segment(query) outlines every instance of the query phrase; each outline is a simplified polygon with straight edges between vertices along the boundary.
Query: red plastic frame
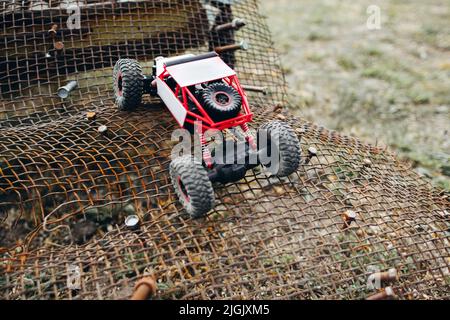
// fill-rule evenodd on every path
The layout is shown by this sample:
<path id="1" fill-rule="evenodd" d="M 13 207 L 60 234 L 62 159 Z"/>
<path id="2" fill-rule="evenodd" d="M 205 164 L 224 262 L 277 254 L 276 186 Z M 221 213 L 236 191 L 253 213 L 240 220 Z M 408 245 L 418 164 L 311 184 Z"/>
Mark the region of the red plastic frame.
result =
<path id="1" fill-rule="evenodd" d="M 214 129 L 221 130 L 245 124 L 246 123 L 252 121 L 253 115 L 249 107 L 248 101 L 245 93 L 239 82 L 239 81 L 236 75 L 231 76 L 217 79 L 211 79 L 210 81 L 222 79 L 229 85 L 236 89 L 241 97 L 242 101 L 242 112 L 237 115 L 236 117 L 219 122 L 213 121 L 196 98 L 193 93 L 191 93 L 187 87 L 181 87 L 178 83 L 174 93 L 188 113 L 184 122 L 194 124 L 195 121 L 202 121 L 201 131 L 203 132 L 209 129 Z M 193 101 L 201 114 L 201 115 L 193 112 L 189 110 L 188 103 L 189 98 Z M 159 75 L 159 79 L 163 80 L 171 75 L 170 74 L 164 65 L 164 71 Z M 181 101 L 178 97 L 181 89 Z"/>

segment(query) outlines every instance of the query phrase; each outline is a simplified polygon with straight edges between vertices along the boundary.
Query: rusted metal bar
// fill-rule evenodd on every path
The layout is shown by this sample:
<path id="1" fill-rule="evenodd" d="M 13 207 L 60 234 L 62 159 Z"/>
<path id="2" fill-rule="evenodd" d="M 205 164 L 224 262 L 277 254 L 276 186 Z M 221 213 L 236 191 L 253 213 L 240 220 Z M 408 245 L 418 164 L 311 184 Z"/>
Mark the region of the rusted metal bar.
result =
<path id="1" fill-rule="evenodd" d="M 47 31 L 51 38 L 55 38 L 57 33 L 58 27 L 58 25 L 57 24 L 53 24 L 51 28 Z M 32 35 L 34 35 L 33 32 Z"/>
<path id="2" fill-rule="evenodd" d="M 381 283 L 385 283 L 392 282 L 396 281 L 398 278 L 397 270 L 394 268 L 392 268 L 387 271 L 381 272 L 377 272 L 370 275 L 368 279 L 368 282 L 373 283 L 377 281 Z"/>
<path id="3" fill-rule="evenodd" d="M 132 230 L 136 230 L 139 228 L 140 222 L 139 217 L 136 215 L 128 215 L 125 220 L 125 224 L 128 229 Z"/>
<path id="4" fill-rule="evenodd" d="M 304 163 L 307 164 L 311 161 L 312 158 L 317 156 L 317 149 L 314 147 L 309 147 L 308 149 L 308 153 L 307 158 L 306 158 Z"/>
<path id="5" fill-rule="evenodd" d="M 244 40 L 243 40 L 236 44 L 233 44 L 217 47 L 214 48 L 214 51 L 220 54 L 221 53 L 232 51 L 241 50 L 248 50 L 249 47 L 246 41 Z"/>
<path id="6" fill-rule="evenodd" d="M 392 287 L 388 286 L 388 287 L 382 289 L 381 291 L 366 298 L 366 300 L 382 300 L 393 299 L 395 296 L 394 289 L 393 291 Z"/>
<path id="7" fill-rule="evenodd" d="M 87 113 L 86 111 L 86 119 L 89 120 L 95 120 L 97 115 L 96 112 L 92 111 L 88 111 Z"/>
<path id="8" fill-rule="evenodd" d="M 65 99 L 70 95 L 70 92 L 74 90 L 77 86 L 78 85 L 77 81 L 73 80 L 71 81 L 69 81 L 66 85 L 59 88 L 58 89 L 57 94 L 60 98 Z"/>
<path id="9" fill-rule="evenodd" d="M 135 286 L 133 296 L 132 294 L 131 300 L 146 300 L 156 294 L 157 288 L 156 282 L 154 276 L 148 276 L 141 279 L 137 282 Z"/>
<path id="10" fill-rule="evenodd" d="M 352 222 L 356 221 L 356 219 L 357 215 L 355 211 L 351 210 L 346 210 L 342 215 L 343 221 L 344 219 L 344 224 L 342 228 L 343 229 L 347 229 L 350 225 Z"/>
<path id="11" fill-rule="evenodd" d="M 268 93 L 267 88 L 267 87 L 260 86 L 246 85 L 241 85 L 243 89 L 247 91 L 254 92 L 263 93 L 261 94 L 266 95 Z"/>
<path id="12" fill-rule="evenodd" d="M 232 29 L 237 30 L 246 25 L 245 21 L 243 19 L 237 18 L 235 18 L 230 22 L 219 25 L 214 28 L 214 30 L 218 32 Z"/>
<path id="13" fill-rule="evenodd" d="M 61 41 L 56 41 L 54 44 L 54 48 L 56 51 L 60 51 L 64 49 L 64 43 Z"/>

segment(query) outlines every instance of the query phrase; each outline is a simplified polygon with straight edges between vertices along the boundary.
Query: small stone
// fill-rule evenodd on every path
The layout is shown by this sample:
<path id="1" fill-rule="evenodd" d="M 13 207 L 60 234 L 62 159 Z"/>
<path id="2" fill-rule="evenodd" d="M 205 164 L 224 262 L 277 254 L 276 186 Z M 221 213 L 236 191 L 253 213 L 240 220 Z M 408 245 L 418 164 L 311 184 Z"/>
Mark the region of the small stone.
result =
<path id="1" fill-rule="evenodd" d="M 363 159 L 364 166 L 369 167 L 373 164 L 372 163 L 370 159 L 366 158 Z"/>
<path id="2" fill-rule="evenodd" d="M 86 111 L 86 116 L 88 120 L 94 120 L 96 117 L 96 112 L 88 111 L 87 113 Z"/>
<path id="3" fill-rule="evenodd" d="M 277 195 L 281 195 L 285 193 L 285 192 L 284 188 L 283 188 L 279 186 L 275 186 L 274 188 L 275 192 Z"/>
<path id="4" fill-rule="evenodd" d="M 135 214 L 135 209 L 133 205 L 131 204 L 127 204 L 123 209 L 123 210 L 127 215 L 131 215 Z"/>
<path id="5" fill-rule="evenodd" d="M 317 156 L 317 152 L 318 152 L 316 148 L 314 147 L 309 147 L 308 150 L 308 156 L 311 158 L 315 156 Z"/>
<path id="6" fill-rule="evenodd" d="M 98 127 L 98 132 L 103 134 L 104 133 L 108 130 L 107 126 L 106 125 L 102 125 Z"/>

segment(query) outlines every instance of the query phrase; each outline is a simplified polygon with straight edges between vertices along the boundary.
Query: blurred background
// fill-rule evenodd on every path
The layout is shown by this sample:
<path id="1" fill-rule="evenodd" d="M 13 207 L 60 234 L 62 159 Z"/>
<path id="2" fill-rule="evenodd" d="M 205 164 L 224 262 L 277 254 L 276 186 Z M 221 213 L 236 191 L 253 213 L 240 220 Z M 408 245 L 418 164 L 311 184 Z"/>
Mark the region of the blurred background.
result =
<path id="1" fill-rule="evenodd" d="M 327 127 L 378 145 L 387 146 L 404 160 L 409 161 L 418 173 L 429 178 L 433 184 L 450 192 L 450 0 L 419 1 L 331 0 L 262 0 L 261 10 L 267 17 L 276 47 L 279 51 L 289 90 L 292 111 L 305 118 Z M 372 11 L 367 7 L 377 5 L 380 10 L 380 29 L 368 29 L 367 22 Z"/>

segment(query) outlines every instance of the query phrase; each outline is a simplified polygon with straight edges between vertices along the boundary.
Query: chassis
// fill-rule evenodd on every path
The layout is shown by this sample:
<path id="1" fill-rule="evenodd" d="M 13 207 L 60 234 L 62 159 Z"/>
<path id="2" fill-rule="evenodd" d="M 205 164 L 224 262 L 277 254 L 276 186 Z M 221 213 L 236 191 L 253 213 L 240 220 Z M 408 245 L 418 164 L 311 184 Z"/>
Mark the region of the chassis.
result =
<path id="1" fill-rule="evenodd" d="M 119 59 L 115 65 L 113 76 L 115 100 L 119 110 L 131 110 L 140 104 L 144 93 L 160 97 L 181 127 L 187 129 L 193 134 L 198 134 L 201 147 L 201 159 L 194 157 L 190 154 L 177 157 L 170 163 L 170 174 L 173 185 L 180 202 L 192 217 L 199 217 L 204 215 L 214 207 L 214 197 L 213 182 L 224 183 L 237 181 L 243 178 L 248 170 L 261 164 L 271 168 L 271 173 L 281 177 L 289 175 L 298 168 L 300 161 L 300 143 L 297 136 L 288 124 L 280 121 L 271 121 L 262 125 L 258 130 L 258 139 L 255 139 L 247 124 L 253 117 L 246 95 L 234 71 L 213 51 L 205 54 L 195 55 L 189 54 L 170 58 L 156 57 L 154 63 L 152 76 L 144 76 L 139 63 L 131 59 Z M 226 133 L 227 138 L 210 150 L 212 143 L 208 143 L 204 133 L 211 128 Z M 269 153 L 272 160 L 267 161 Z M 262 133 L 266 139 L 260 139 Z"/>

